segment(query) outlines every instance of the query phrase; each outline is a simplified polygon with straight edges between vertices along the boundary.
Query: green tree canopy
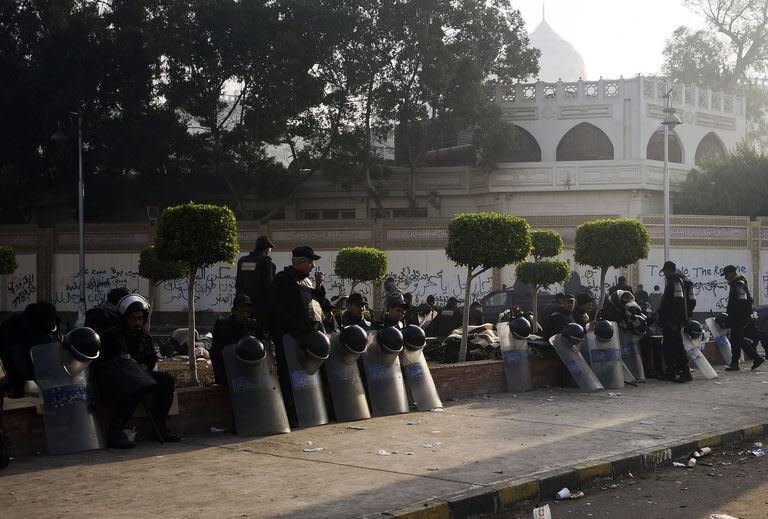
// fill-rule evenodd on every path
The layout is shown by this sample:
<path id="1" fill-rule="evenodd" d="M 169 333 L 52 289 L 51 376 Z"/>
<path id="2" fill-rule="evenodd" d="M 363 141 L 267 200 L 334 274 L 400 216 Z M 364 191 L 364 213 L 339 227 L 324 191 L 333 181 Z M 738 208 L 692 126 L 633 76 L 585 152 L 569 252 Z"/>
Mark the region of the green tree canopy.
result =
<path id="1" fill-rule="evenodd" d="M 158 256 L 154 244 L 140 251 L 139 268 L 138 272 L 140 276 L 153 282 L 158 282 L 182 278 L 186 277 L 188 272 L 188 265 L 180 261 L 162 261 Z"/>
<path id="2" fill-rule="evenodd" d="M 155 241 L 155 246 L 158 258 L 162 261 L 172 261 L 184 263 L 188 269 L 188 337 L 195 337 L 195 279 L 199 268 L 219 262 L 233 262 L 239 250 L 236 219 L 229 207 L 190 203 L 167 208 L 161 214 L 158 220 Z M 198 384 L 197 367 L 195 360 L 195 340 L 189 340 L 190 378 Z"/>
<path id="3" fill-rule="evenodd" d="M 466 359 L 467 335 L 469 320 L 468 306 L 470 302 L 472 280 L 479 275 L 491 268 L 499 268 L 525 259 L 531 251 L 531 237 L 528 222 L 523 218 L 497 213 L 466 213 L 455 216 L 449 223 L 446 255 L 458 265 L 468 267 L 465 285 L 465 310 L 463 314 L 462 337 L 458 358 L 462 361 Z"/>
<path id="4" fill-rule="evenodd" d="M 761 216 L 768 216 L 768 208 L 765 202 L 768 196 L 768 156 L 764 153 L 742 144 L 735 152 L 721 161 L 705 165 L 702 170 L 694 170 L 689 173 L 685 181 L 673 195 L 676 211 L 685 214 L 704 214 L 737 215 L 754 217 Z"/>
<path id="5" fill-rule="evenodd" d="M 608 268 L 612 267 L 616 268 L 628 266 L 648 256 L 650 241 L 649 233 L 644 225 L 638 220 L 626 218 L 616 218 L 612 219 L 602 219 L 586 222 L 578 226 L 576 230 L 575 249 L 574 258 L 577 263 L 590 266 L 601 270 L 600 288 L 601 286 L 600 298 L 595 315 L 599 314 L 603 304 L 605 293 L 605 279 Z"/>
<path id="6" fill-rule="evenodd" d="M 18 266 L 15 252 L 13 248 L 9 246 L 5 245 L 0 245 L 0 275 L 4 275 L 11 274 L 16 270 Z"/>
<path id="7" fill-rule="evenodd" d="M 334 272 L 339 278 L 350 280 L 352 283 L 351 291 L 354 291 L 356 285 L 361 282 L 371 282 L 375 283 L 381 280 L 385 276 L 387 269 L 387 257 L 385 253 L 377 248 L 359 246 L 357 247 L 349 247 L 340 249 L 337 254 L 334 265 Z"/>
<path id="8" fill-rule="evenodd" d="M 549 230 L 536 230 L 531 233 L 533 262 L 519 263 L 516 268 L 516 275 L 519 281 L 533 285 L 532 311 L 534 315 L 534 320 L 538 322 L 538 293 L 541 288 L 545 288 L 554 283 L 564 283 L 570 274 L 570 265 L 562 260 L 544 259 L 553 257 L 561 253 L 563 246 L 563 240 L 561 235 L 555 231 Z"/>

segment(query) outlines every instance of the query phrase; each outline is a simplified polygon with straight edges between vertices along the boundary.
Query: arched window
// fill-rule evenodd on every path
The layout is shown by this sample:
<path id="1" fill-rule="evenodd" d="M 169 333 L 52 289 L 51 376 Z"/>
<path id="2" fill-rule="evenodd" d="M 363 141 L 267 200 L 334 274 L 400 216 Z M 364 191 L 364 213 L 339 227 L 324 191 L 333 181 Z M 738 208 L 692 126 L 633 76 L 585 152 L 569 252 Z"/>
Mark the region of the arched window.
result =
<path id="1" fill-rule="evenodd" d="M 600 128 L 588 123 L 580 123 L 567 132 L 562 138 L 557 146 L 556 157 L 556 161 L 612 160 L 614 157 L 614 151 L 612 143 L 606 134 Z"/>
<path id="2" fill-rule="evenodd" d="M 649 160 L 664 161 L 664 129 L 659 129 L 653 133 L 648 142 L 646 157 Z M 680 141 L 674 130 L 669 131 L 668 154 L 669 162 L 674 163 L 683 163 L 683 155 Z"/>
<path id="3" fill-rule="evenodd" d="M 714 133 L 714 132 L 710 132 L 702 138 L 697 148 L 695 155 L 695 165 L 702 165 L 711 162 L 725 159 L 727 155 L 726 149 L 720 138 Z"/>
<path id="4" fill-rule="evenodd" d="M 512 142 L 499 161 L 502 162 L 541 162 L 541 148 L 533 135 L 525 129 L 519 126 L 515 126 L 515 133 Z"/>

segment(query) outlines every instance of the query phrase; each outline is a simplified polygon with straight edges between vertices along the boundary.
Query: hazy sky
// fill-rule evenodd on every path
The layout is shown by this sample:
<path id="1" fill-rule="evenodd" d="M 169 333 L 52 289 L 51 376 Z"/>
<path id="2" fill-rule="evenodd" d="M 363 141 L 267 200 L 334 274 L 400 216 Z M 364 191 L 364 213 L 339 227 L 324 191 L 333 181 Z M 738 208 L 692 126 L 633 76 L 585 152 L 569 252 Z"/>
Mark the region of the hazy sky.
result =
<path id="1" fill-rule="evenodd" d="M 580 52 L 585 63 L 588 79 L 608 78 L 631 77 L 639 73 L 646 74 L 659 73 L 663 62 L 662 52 L 666 42 L 676 28 L 681 25 L 697 28 L 703 27 L 703 19 L 682 4 L 681 0 L 546 0 L 546 19 L 550 26 Z M 522 14 L 529 33 L 537 27 L 542 18 L 542 0 L 513 0 L 513 4 Z"/>

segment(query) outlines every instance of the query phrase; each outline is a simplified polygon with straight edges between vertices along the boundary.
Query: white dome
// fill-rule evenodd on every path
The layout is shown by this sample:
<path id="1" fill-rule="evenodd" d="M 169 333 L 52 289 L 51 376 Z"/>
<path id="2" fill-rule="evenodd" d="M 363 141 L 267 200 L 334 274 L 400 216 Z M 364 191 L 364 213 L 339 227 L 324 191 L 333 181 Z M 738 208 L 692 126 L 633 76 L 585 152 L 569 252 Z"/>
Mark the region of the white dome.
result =
<path id="1" fill-rule="evenodd" d="M 574 46 L 564 39 L 550 27 L 545 19 L 538 26 L 529 36 L 530 46 L 538 49 L 542 52 L 539 61 L 539 69 L 538 77 L 544 82 L 569 81 L 576 81 L 580 78 L 586 79 L 586 70 L 583 59 Z"/>

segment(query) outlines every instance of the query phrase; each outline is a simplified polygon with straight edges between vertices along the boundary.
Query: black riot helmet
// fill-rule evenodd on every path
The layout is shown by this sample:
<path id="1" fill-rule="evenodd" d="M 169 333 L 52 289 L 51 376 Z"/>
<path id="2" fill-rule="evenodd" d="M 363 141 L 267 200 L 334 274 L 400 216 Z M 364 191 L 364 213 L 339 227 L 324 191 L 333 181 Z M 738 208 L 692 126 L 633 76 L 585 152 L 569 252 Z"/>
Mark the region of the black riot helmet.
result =
<path id="1" fill-rule="evenodd" d="M 633 334 L 638 335 L 642 335 L 646 332 L 648 328 L 647 323 L 647 318 L 642 314 L 632 314 L 627 319 L 627 323 Z"/>
<path id="2" fill-rule="evenodd" d="M 411 350 L 418 350 L 424 347 L 426 343 L 426 336 L 424 331 L 420 326 L 413 324 L 406 326 L 402 333 L 405 346 Z"/>
<path id="3" fill-rule="evenodd" d="M 585 335 L 584 328 L 580 325 L 576 323 L 570 323 L 565 326 L 561 332 L 562 337 L 568 342 L 575 345 L 576 344 L 583 340 Z"/>
<path id="4" fill-rule="evenodd" d="M 266 350 L 262 342 L 258 338 L 251 336 L 245 336 L 239 340 L 235 347 L 235 356 L 241 361 L 249 364 L 258 363 L 266 357 Z"/>
<path id="5" fill-rule="evenodd" d="M 520 339 L 524 339 L 528 338 L 532 331 L 532 327 L 529 320 L 522 316 L 518 316 L 510 321 L 509 326 L 510 330 L 515 338 Z"/>
<path id="6" fill-rule="evenodd" d="M 716 324 L 721 328 L 725 329 L 729 327 L 728 324 L 729 317 L 727 313 L 719 313 L 714 319 Z"/>
<path id="7" fill-rule="evenodd" d="M 117 306 L 118 312 L 120 315 L 125 316 L 134 312 L 141 311 L 148 313 L 150 306 L 145 298 L 138 294 L 129 294 L 120 299 Z"/>
<path id="8" fill-rule="evenodd" d="M 689 339 L 693 340 L 697 340 L 701 338 L 703 334 L 703 329 L 701 323 L 695 320 L 689 320 L 685 322 L 683 328 L 683 332 Z"/>
<path id="9" fill-rule="evenodd" d="M 324 333 L 318 330 L 302 336 L 302 344 L 306 352 L 319 359 L 327 359 L 330 353 L 331 346 L 328 336 Z"/>
<path id="10" fill-rule="evenodd" d="M 340 333 L 339 338 L 340 342 L 353 353 L 362 353 L 366 348 L 368 341 L 368 337 L 366 332 L 360 325 L 352 325 L 343 328 Z"/>
<path id="11" fill-rule="evenodd" d="M 98 334 L 92 329 L 88 327 L 80 327 L 72 330 L 65 335 L 63 342 L 64 346 L 70 351 L 75 358 L 81 361 L 91 361 L 98 358 L 101 344 L 101 340 Z"/>
<path id="12" fill-rule="evenodd" d="M 404 341 L 403 336 L 399 329 L 393 326 L 389 326 L 381 330 L 377 333 L 377 340 L 379 344 L 383 349 L 392 353 L 397 353 L 402 350 Z"/>
<path id="13" fill-rule="evenodd" d="M 614 329 L 610 321 L 604 320 L 598 320 L 595 324 L 594 328 L 594 332 L 597 339 L 601 341 L 607 341 L 611 340 L 614 334 Z"/>

